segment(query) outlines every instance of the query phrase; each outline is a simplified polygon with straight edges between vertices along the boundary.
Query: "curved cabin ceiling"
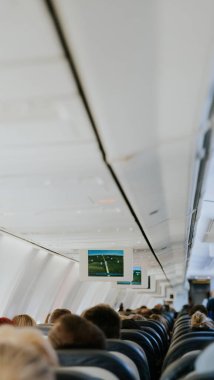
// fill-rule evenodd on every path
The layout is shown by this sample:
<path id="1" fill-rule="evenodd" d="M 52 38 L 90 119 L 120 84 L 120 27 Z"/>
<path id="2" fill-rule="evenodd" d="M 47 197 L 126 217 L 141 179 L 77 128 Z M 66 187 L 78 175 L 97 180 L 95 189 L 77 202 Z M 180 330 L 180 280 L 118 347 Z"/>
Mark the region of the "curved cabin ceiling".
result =
<path id="1" fill-rule="evenodd" d="M 3 0 L 0 6 L 0 137 L 0 229 L 9 232 L 69 257 L 78 258 L 79 250 L 87 247 L 130 247 L 145 260 L 145 264 L 152 268 L 150 272 L 159 272 L 159 267 L 148 246 L 115 180 L 103 159 L 99 144 L 77 83 L 56 28 L 56 23 L 61 28 L 98 133 L 108 163 L 112 169 L 168 277 L 173 285 L 183 282 L 191 207 L 191 191 L 194 183 L 193 172 L 196 163 L 196 150 L 198 138 L 203 134 L 202 121 L 204 107 L 210 87 L 214 29 L 212 17 L 214 9 L 213 0 L 162 1 L 122 0 L 65 0 L 45 1 L 21 0 L 16 4 L 11 0 Z M 50 6 L 54 6 L 54 15 L 50 10 Z"/>

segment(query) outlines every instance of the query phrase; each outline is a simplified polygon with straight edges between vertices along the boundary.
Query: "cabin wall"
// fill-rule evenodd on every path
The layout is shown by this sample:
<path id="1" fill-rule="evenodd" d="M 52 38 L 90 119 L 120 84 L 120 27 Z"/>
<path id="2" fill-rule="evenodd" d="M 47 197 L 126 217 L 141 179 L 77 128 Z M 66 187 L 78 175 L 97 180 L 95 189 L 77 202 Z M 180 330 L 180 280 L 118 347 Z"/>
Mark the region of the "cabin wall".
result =
<path id="1" fill-rule="evenodd" d="M 1 280 L 0 293 L 0 315 L 12 318 L 15 315 L 21 313 L 27 313 L 33 316 L 39 322 L 44 322 L 46 315 L 55 308 L 60 307 L 65 307 L 70 309 L 75 313 L 80 314 L 84 310 L 99 303 L 108 303 L 117 310 L 122 301 L 125 308 L 135 308 L 143 304 L 152 307 L 160 301 L 149 294 L 132 290 L 118 289 L 114 283 L 102 282 L 83 282 L 79 281 L 79 263 L 72 261 L 65 257 L 51 253 L 43 249 L 40 249 L 24 241 L 1 232 L 0 239 Z"/>

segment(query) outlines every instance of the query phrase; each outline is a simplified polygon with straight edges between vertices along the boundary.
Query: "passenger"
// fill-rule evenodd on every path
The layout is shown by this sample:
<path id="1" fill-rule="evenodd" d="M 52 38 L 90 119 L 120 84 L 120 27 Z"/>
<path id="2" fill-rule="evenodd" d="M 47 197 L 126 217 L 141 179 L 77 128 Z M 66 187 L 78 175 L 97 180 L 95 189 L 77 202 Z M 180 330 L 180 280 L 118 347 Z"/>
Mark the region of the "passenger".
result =
<path id="1" fill-rule="evenodd" d="M 152 313 L 150 309 L 146 307 L 140 307 L 142 308 L 138 309 L 138 313 L 141 315 L 146 318 L 150 318 L 149 317 Z"/>
<path id="2" fill-rule="evenodd" d="M 28 315 L 26 314 L 22 314 L 20 315 L 14 316 L 12 320 L 15 326 L 21 327 L 28 326 L 36 326 L 36 323 L 34 319 Z"/>
<path id="3" fill-rule="evenodd" d="M 0 325 L 6 325 L 4 324 L 13 325 L 14 324 L 12 320 L 6 317 L 1 317 L 0 320 Z"/>
<path id="4" fill-rule="evenodd" d="M 184 304 L 181 310 L 178 314 L 178 317 L 184 315 L 188 315 L 190 311 L 191 308 L 189 304 Z"/>
<path id="5" fill-rule="evenodd" d="M 48 324 L 49 322 L 49 318 L 51 314 L 50 312 L 49 312 L 46 317 L 45 320 L 44 324 Z"/>
<path id="6" fill-rule="evenodd" d="M 47 362 L 49 365 L 56 366 L 58 363 L 58 359 L 56 353 L 47 339 L 45 339 L 41 333 L 35 329 L 28 327 L 17 329 L 12 326 L 5 326 L 7 325 L 1 327 L 0 332 L 0 343 L 7 343 L 18 344 L 27 347 L 31 347 L 37 351 Z"/>
<path id="7" fill-rule="evenodd" d="M 214 325 L 213 321 L 208 318 L 205 314 L 200 312 L 201 311 L 197 311 L 192 315 L 191 322 L 191 327 L 192 331 L 207 331 L 212 330 L 214 329 Z"/>
<path id="8" fill-rule="evenodd" d="M 34 347 L 39 354 L 42 355 L 49 365 L 54 366 L 58 365 L 58 358 L 56 353 L 49 341 L 43 336 L 41 332 L 35 329 L 28 327 L 30 328 L 25 328 L 21 329 L 18 331 L 19 335 L 18 337 L 21 342 L 28 346 L 30 345 Z"/>
<path id="9" fill-rule="evenodd" d="M 55 349 L 69 348 L 73 348 L 98 349 L 106 349 L 106 341 L 103 332 L 96 326 L 92 323 L 81 317 L 76 315 L 64 315 L 57 321 L 50 331 L 48 335 L 50 341 L 52 345 Z"/>
<path id="10" fill-rule="evenodd" d="M 93 323 L 101 329 L 107 338 L 111 339 L 112 338 L 118 339 L 120 336 L 120 331 L 121 323 L 120 318 L 118 314 L 113 308 L 108 305 L 104 304 L 99 304 L 83 312 L 81 316 L 86 319 Z"/>
<path id="11" fill-rule="evenodd" d="M 121 325 L 122 329 L 134 329 L 139 330 L 140 328 L 140 327 L 135 320 L 131 319 L 123 319 Z"/>
<path id="12" fill-rule="evenodd" d="M 9 343 L 0 343 L 0 379 L 5 380 L 54 380 L 54 376 L 46 361 L 31 347 L 26 347 L 26 348 L 21 345 Z"/>
<path id="13" fill-rule="evenodd" d="M 149 318 L 149 319 L 157 321 L 161 323 L 166 329 L 167 330 L 169 329 L 168 324 L 166 320 L 162 315 L 158 314 L 152 314 Z"/>
<path id="14" fill-rule="evenodd" d="M 118 312 L 123 312 L 124 311 L 124 307 L 123 303 L 120 303 L 120 304 Z"/>
<path id="15" fill-rule="evenodd" d="M 208 315 L 208 311 L 207 311 L 206 307 L 200 304 L 198 304 L 194 306 L 190 309 L 189 314 L 191 316 L 197 311 L 199 311 L 207 316 Z"/>
<path id="16" fill-rule="evenodd" d="M 208 313 L 208 317 L 212 319 L 214 322 L 214 298 L 210 298 L 208 301 L 207 306 Z"/>
<path id="17" fill-rule="evenodd" d="M 62 309 L 58 308 L 59 309 L 55 309 L 50 315 L 48 321 L 48 323 L 53 324 L 55 324 L 58 320 L 61 317 L 65 315 L 70 315 L 72 314 L 70 310 L 66 309 Z"/>

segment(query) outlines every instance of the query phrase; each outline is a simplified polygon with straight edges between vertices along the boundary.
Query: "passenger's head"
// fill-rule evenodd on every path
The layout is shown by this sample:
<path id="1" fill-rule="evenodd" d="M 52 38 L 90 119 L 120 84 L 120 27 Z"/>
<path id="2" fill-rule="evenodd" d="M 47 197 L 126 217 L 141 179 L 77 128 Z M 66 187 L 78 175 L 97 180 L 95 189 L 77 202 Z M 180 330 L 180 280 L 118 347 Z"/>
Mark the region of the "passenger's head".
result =
<path id="1" fill-rule="evenodd" d="M 49 318 L 51 314 L 50 312 L 49 312 L 46 317 L 45 320 L 45 322 L 43 323 L 48 324 L 49 322 Z"/>
<path id="2" fill-rule="evenodd" d="M 108 338 L 116 338 L 116 339 L 120 337 L 120 328 L 121 324 L 120 317 L 116 311 L 108 305 L 104 304 L 100 304 L 96 306 L 89 309 L 88 309 L 82 313 L 82 317 L 90 321 L 99 327 L 104 333 L 107 339 Z"/>
<path id="3" fill-rule="evenodd" d="M 55 349 L 64 348 L 72 348 L 105 349 L 106 345 L 106 341 L 103 332 L 96 326 L 92 323 L 81 317 L 76 315 L 63 315 L 55 324 L 50 331 L 48 336 L 50 341 L 52 345 Z"/>
<path id="4" fill-rule="evenodd" d="M 9 380 L 54 380 L 54 376 L 46 361 L 31 347 L 26 347 L 26 348 L 21 345 L 9 343 L 0 343 L 0 379 Z"/>
<path id="5" fill-rule="evenodd" d="M 18 315 L 14 316 L 12 320 L 15 326 L 21 327 L 28 326 L 35 326 L 36 324 L 35 320 L 33 318 L 26 314 L 20 314 L 22 315 Z"/>
<path id="6" fill-rule="evenodd" d="M 1 317 L 0 320 L 0 325 L 6 325 L 4 324 L 9 325 L 13 325 L 14 324 L 13 321 L 6 317 Z"/>
<path id="7" fill-rule="evenodd" d="M 57 366 L 58 360 L 56 353 L 51 345 L 48 340 L 44 338 L 44 337 L 40 332 L 35 329 L 31 327 L 20 328 L 18 329 L 12 326 L 5 325 L 0 328 L 0 343 L 7 343 L 18 344 L 25 347 L 32 347 L 38 354 L 44 358 L 49 365 Z"/>
<path id="8" fill-rule="evenodd" d="M 123 319 L 122 322 L 122 328 L 125 329 L 134 329 L 138 330 L 140 327 L 136 321 L 132 319 Z"/>
<path id="9" fill-rule="evenodd" d="M 164 325 L 165 328 L 168 329 L 168 325 L 166 320 L 162 315 L 158 314 L 152 314 L 149 318 L 149 319 L 157 321 Z"/>
<path id="10" fill-rule="evenodd" d="M 48 321 L 48 323 L 52 323 L 53 324 L 57 322 L 59 318 L 60 318 L 65 315 L 70 315 L 72 314 L 70 310 L 66 309 L 58 308 L 59 309 L 55 309 L 50 315 Z"/>
<path id="11" fill-rule="evenodd" d="M 19 340 L 28 347 L 30 345 L 34 347 L 37 352 L 49 363 L 47 364 L 54 366 L 58 364 L 58 360 L 57 355 L 55 351 L 49 341 L 43 336 L 41 332 L 35 329 L 28 327 L 30 328 L 25 328 L 21 329 L 18 331 L 19 335 Z"/>
<path id="12" fill-rule="evenodd" d="M 201 311 L 197 311 L 192 315 L 191 320 L 191 327 L 196 328 L 201 328 L 205 327 L 210 328 L 214 328 L 214 324 L 213 323 L 205 314 L 200 312 Z"/>
<path id="13" fill-rule="evenodd" d="M 204 305 L 199 304 L 194 306 L 190 309 L 189 315 L 191 316 L 197 311 L 199 311 L 207 316 L 208 313 L 206 307 L 202 306 Z"/>

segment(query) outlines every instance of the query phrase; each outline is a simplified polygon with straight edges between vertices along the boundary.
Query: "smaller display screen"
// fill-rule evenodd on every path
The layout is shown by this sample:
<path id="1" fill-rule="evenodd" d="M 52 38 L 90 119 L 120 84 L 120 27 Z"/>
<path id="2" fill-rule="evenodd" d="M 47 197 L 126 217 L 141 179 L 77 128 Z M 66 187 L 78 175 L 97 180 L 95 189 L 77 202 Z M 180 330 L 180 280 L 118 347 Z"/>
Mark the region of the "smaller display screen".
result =
<path id="1" fill-rule="evenodd" d="M 123 277 L 124 275 L 124 251 L 122 250 L 88 250 L 88 276 L 111 277 Z"/>
<path id="2" fill-rule="evenodd" d="M 118 281 L 117 284 L 120 285 L 141 285 L 142 283 L 142 271 L 140 266 L 134 266 L 133 269 L 133 281 Z"/>

